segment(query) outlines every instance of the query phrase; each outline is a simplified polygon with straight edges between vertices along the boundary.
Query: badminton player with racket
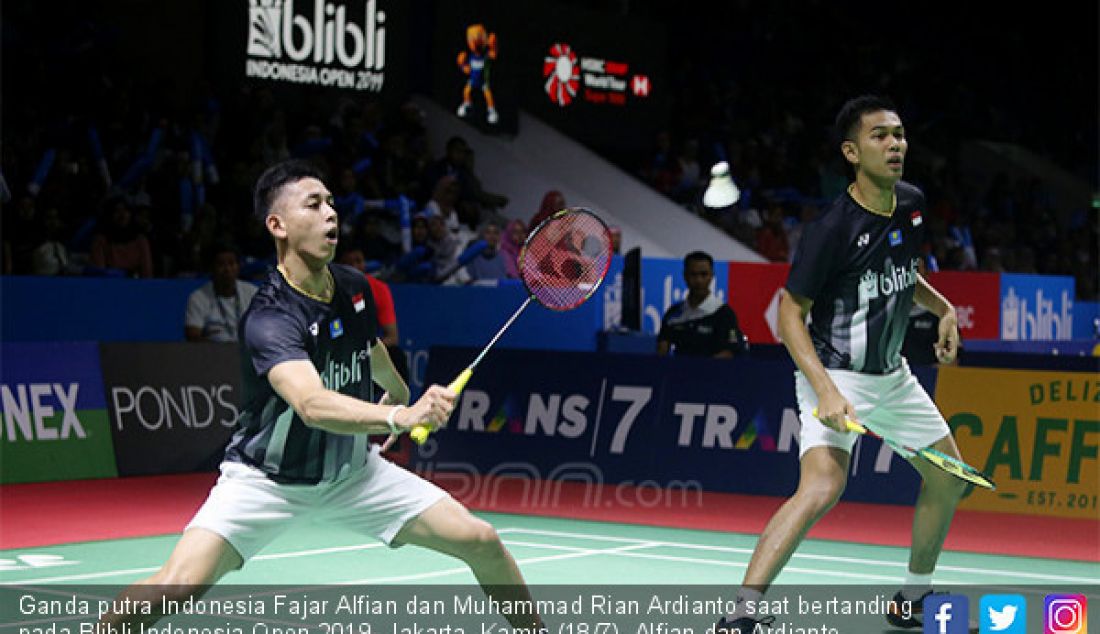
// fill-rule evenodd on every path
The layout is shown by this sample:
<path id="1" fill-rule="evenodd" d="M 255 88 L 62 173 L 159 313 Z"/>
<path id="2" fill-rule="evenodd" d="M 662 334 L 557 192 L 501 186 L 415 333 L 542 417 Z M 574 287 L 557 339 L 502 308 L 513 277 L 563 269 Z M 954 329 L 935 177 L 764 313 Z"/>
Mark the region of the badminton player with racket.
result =
<path id="1" fill-rule="evenodd" d="M 718 624 L 718 633 L 755 631 L 745 602 L 759 600 L 778 575 L 811 526 L 838 501 L 846 485 L 850 454 L 859 432 L 849 430 L 846 419 L 880 434 L 918 470 L 923 482 L 916 504 L 907 577 L 886 618 L 893 627 L 921 628 L 921 599 L 930 592 L 932 575 L 957 504 L 966 489 L 966 482 L 906 448 L 929 448 L 958 461 L 959 451 L 945 421 L 900 354 L 914 300 L 940 317 L 935 353 L 942 364 L 954 362 L 959 341 L 955 308 L 920 276 L 917 271 L 924 229 L 925 197 L 918 188 L 901 180 L 908 144 L 905 128 L 895 107 L 885 98 L 864 95 L 846 102 L 835 119 L 840 152 L 854 171 L 854 182 L 803 234 L 778 309 L 779 334 L 796 365 L 795 388 L 800 414 L 800 478 L 797 490 L 773 516 L 760 536 L 738 594 L 738 607 Z"/>
<path id="2" fill-rule="evenodd" d="M 240 423 L 225 452 L 220 478 L 181 536 L 167 562 L 148 579 L 125 590 L 123 597 L 161 605 L 160 597 L 182 600 L 200 594 L 226 573 L 242 566 L 278 535 L 299 521 L 322 518 L 327 526 L 340 526 L 390 546 L 415 545 L 461 559 L 489 595 L 503 604 L 532 601 L 522 575 L 496 531 L 437 486 L 385 459 L 367 436 L 441 424 L 453 411 L 455 394 L 442 386 L 431 385 L 415 403 L 405 406 L 410 394 L 380 339 L 370 286 L 360 271 L 333 263 L 339 230 L 332 195 L 312 164 L 289 160 L 270 167 L 257 179 L 254 208 L 275 241 L 278 262 L 241 319 L 242 397 Z M 533 632 L 542 625 L 538 614 L 505 614 L 510 626 Z M 155 621 L 159 615 L 105 614 L 106 622 Z M 384 389 L 380 404 L 373 401 L 375 383 Z M 365 565 L 348 560 L 343 567 Z"/>

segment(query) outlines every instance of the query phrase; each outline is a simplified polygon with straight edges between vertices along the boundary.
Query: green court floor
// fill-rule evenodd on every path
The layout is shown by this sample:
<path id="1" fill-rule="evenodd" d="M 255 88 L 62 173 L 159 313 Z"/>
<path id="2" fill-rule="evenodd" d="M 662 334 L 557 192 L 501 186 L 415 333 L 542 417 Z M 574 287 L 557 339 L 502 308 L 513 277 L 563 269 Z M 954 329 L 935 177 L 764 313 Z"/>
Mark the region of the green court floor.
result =
<path id="1" fill-rule="evenodd" d="M 734 586 L 740 581 L 757 536 L 751 535 L 500 514 L 479 513 L 496 527 L 531 584 L 709 584 Z M 223 584 L 474 584 L 470 571 L 459 561 L 418 548 L 390 549 L 346 531 L 306 525 L 285 533 L 242 569 L 225 577 Z M 149 575 L 165 560 L 178 536 L 168 535 L 0 551 L 0 584 L 126 584 Z M 808 540 L 801 546 L 775 583 L 782 585 L 856 584 L 894 586 L 904 577 L 908 552 L 903 548 Z M 944 552 L 936 572 L 936 585 L 1046 586 L 1051 585 L 1100 586 L 1100 563 Z"/>

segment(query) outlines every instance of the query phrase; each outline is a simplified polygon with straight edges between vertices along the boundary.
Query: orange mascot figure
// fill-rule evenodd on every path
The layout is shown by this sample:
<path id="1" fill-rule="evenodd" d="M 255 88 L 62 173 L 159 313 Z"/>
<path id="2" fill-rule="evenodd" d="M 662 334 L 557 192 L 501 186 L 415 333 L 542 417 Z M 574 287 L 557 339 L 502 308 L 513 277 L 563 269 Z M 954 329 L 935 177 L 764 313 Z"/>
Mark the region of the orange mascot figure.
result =
<path id="1" fill-rule="evenodd" d="M 500 120 L 496 110 L 489 80 L 490 63 L 497 59 L 497 42 L 495 33 L 488 33 L 482 24 L 471 24 L 466 30 L 467 50 L 460 52 L 457 58 L 457 64 L 467 78 L 463 93 L 463 101 L 457 110 L 458 117 L 466 117 L 472 104 L 472 94 L 475 89 L 480 89 L 485 97 L 488 123 L 495 124 Z"/>

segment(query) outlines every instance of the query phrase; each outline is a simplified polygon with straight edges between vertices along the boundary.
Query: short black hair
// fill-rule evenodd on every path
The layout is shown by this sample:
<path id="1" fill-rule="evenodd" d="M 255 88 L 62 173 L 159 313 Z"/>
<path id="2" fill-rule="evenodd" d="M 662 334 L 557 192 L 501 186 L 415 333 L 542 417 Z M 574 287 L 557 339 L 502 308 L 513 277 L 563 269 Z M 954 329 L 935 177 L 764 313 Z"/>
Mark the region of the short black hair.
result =
<path id="1" fill-rule="evenodd" d="M 870 112 L 885 111 L 898 112 L 891 99 L 875 94 L 865 94 L 848 100 L 841 108 L 836 117 L 834 128 L 838 144 L 846 140 L 855 140 L 855 135 L 863 115 Z"/>
<path id="2" fill-rule="evenodd" d="M 210 245 L 205 251 L 205 261 L 208 268 L 212 268 L 215 263 L 218 256 L 224 253 L 231 253 L 239 260 L 242 253 L 233 241 L 223 240 Z"/>
<path id="3" fill-rule="evenodd" d="M 324 181 L 324 176 L 321 170 L 311 163 L 295 159 L 291 159 L 271 166 L 263 172 L 256 182 L 253 198 L 254 212 L 258 218 L 262 219 L 268 215 L 279 191 L 284 185 L 308 178 L 313 178 Z"/>
<path id="4" fill-rule="evenodd" d="M 700 250 L 696 250 L 686 255 L 683 260 L 685 271 L 691 261 L 702 261 L 707 262 L 712 270 L 714 269 L 714 261 L 712 256 L 706 252 Z"/>

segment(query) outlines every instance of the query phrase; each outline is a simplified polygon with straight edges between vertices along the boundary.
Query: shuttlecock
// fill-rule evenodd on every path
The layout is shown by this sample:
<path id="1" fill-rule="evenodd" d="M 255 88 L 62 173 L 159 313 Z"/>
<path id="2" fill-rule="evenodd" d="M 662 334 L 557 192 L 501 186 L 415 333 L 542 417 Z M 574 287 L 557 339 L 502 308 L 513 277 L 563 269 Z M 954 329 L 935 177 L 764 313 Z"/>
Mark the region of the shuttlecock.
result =
<path id="1" fill-rule="evenodd" d="M 710 181 L 703 197 L 703 205 L 708 208 L 720 209 L 731 206 L 739 200 L 740 192 L 732 180 L 728 163 L 724 161 L 716 163 L 712 168 Z"/>

